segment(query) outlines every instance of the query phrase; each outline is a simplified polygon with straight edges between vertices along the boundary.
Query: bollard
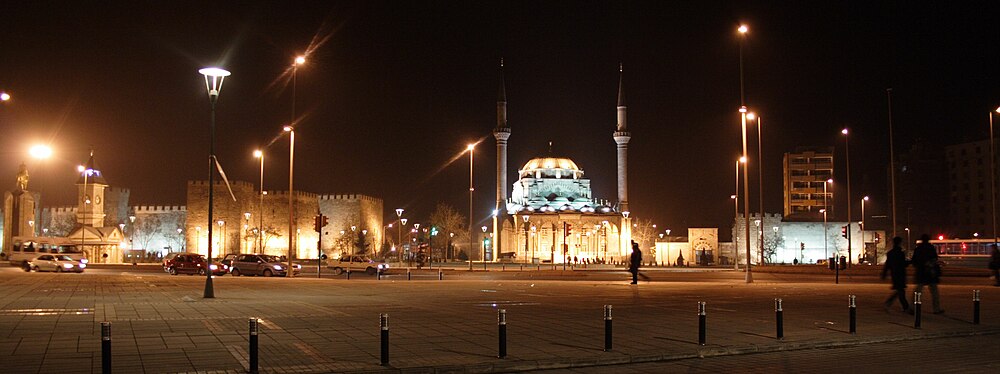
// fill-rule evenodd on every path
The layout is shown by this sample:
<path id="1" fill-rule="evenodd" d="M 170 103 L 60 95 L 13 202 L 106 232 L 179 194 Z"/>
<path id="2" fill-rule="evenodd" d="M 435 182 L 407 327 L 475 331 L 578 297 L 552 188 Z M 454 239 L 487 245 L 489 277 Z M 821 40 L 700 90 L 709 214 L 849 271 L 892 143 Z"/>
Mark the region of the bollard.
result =
<path id="1" fill-rule="evenodd" d="M 377 280 L 381 280 L 383 271 L 382 269 L 378 269 L 377 272 Z"/>
<path id="2" fill-rule="evenodd" d="M 407 280 L 411 280 L 411 272 L 409 268 L 407 270 Z"/>
<path id="3" fill-rule="evenodd" d="M 498 335 L 499 351 L 498 358 L 505 358 L 507 354 L 506 333 L 506 312 L 503 308 L 498 311 Z"/>
<path id="4" fill-rule="evenodd" d="M 441 280 L 443 280 L 443 271 L 439 269 L 438 275 L 438 279 Z"/>
<path id="5" fill-rule="evenodd" d="M 102 360 L 102 373 L 108 374 L 112 372 L 111 349 L 111 322 L 102 322 L 101 327 Z"/>
<path id="6" fill-rule="evenodd" d="M 387 313 L 383 313 L 379 315 L 380 332 L 381 336 L 380 341 L 380 364 L 383 366 L 388 365 L 389 361 L 389 338 L 388 315 Z"/>
<path id="7" fill-rule="evenodd" d="M 706 345 L 706 302 L 698 302 L 699 328 L 699 345 Z"/>
<path id="8" fill-rule="evenodd" d="M 604 350 L 606 353 L 612 350 L 612 305 L 605 305 L 604 308 L 605 333 Z"/>
<path id="9" fill-rule="evenodd" d="M 783 316 L 782 299 L 778 298 L 775 301 L 776 328 L 776 338 L 782 341 L 783 337 Z"/>
<path id="10" fill-rule="evenodd" d="M 255 318 L 249 318 L 249 374 L 257 374 L 259 369 L 258 364 L 259 359 L 258 352 L 259 319 Z"/>
<path id="11" fill-rule="evenodd" d="M 849 295 L 849 332 L 852 334 L 856 334 L 856 295 Z"/>
<path id="12" fill-rule="evenodd" d="M 980 324 L 980 290 L 974 290 L 973 301 L 973 324 Z"/>
<path id="13" fill-rule="evenodd" d="M 915 328 L 920 329 L 921 327 L 921 292 L 914 292 L 914 317 L 915 315 L 914 326 Z"/>
<path id="14" fill-rule="evenodd" d="M 502 271 L 505 271 L 505 264 L 502 264 Z"/>
<path id="15" fill-rule="evenodd" d="M 349 269 L 347 269 L 347 280 L 350 280 L 351 278 L 351 270 Z"/>

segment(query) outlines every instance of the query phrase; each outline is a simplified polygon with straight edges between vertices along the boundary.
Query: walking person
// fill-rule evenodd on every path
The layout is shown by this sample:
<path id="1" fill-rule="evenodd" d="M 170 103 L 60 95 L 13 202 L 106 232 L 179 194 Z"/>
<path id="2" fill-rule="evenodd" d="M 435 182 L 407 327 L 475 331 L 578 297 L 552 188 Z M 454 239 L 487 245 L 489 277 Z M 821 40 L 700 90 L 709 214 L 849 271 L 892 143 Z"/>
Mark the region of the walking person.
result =
<path id="1" fill-rule="evenodd" d="M 991 256 L 991 260 L 989 264 L 991 271 L 995 280 L 994 286 L 1000 287 L 1000 247 L 999 249 L 995 242 L 993 245 L 993 250 Z"/>
<path id="2" fill-rule="evenodd" d="M 893 302 L 897 297 L 905 313 L 910 311 L 910 306 L 906 298 L 906 268 L 909 263 L 905 258 L 905 254 L 901 246 L 902 239 L 899 237 L 893 237 L 893 246 L 891 250 L 887 252 L 883 270 L 881 274 L 881 279 L 884 280 L 888 272 L 891 276 L 893 293 L 884 301 L 886 312 L 890 309 Z"/>
<path id="3" fill-rule="evenodd" d="M 923 234 L 921 237 L 921 242 L 914 250 L 911 262 L 915 269 L 916 273 L 916 292 L 922 292 L 924 286 L 929 287 L 932 297 L 933 314 L 939 314 L 945 313 L 941 308 L 938 288 L 938 284 L 940 280 L 941 270 L 935 247 L 929 243 L 930 239 L 929 235 Z"/>
<path id="4" fill-rule="evenodd" d="M 639 269 L 641 265 L 642 259 L 642 253 L 637 243 L 632 240 L 632 252 L 630 256 L 630 261 L 628 270 L 632 276 L 632 280 L 631 284 L 637 284 L 639 273 Z M 649 278 L 644 275 L 643 276 L 644 280 Z"/>

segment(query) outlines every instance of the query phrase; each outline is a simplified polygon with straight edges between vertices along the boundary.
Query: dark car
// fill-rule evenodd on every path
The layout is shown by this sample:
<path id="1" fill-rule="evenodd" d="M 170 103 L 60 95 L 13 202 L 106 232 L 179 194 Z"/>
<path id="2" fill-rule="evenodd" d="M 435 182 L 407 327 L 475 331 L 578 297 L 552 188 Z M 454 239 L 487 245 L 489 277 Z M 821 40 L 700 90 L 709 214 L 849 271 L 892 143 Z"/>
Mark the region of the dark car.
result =
<path id="1" fill-rule="evenodd" d="M 230 266 L 230 273 L 235 276 L 244 275 L 277 276 L 285 276 L 287 273 L 287 263 L 283 257 L 261 254 L 240 254 L 235 256 Z M 298 274 L 301 269 L 301 265 L 297 264 L 292 264 L 293 270 L 293 274 Z"/>
<path id="2" fill-rule="evenodd" d="M 203 255 L 192 253 L 177 253 L 168 255 L 164 260 L 164 270 L 171 275 L 185 274 L 192 275 L 196 274 L 201 275 L 206 275 L 206 267 L 211 268 L 213 275 L 225 275 L 229 270 L 228 265 L 212 263 L 209 267 Z"/>

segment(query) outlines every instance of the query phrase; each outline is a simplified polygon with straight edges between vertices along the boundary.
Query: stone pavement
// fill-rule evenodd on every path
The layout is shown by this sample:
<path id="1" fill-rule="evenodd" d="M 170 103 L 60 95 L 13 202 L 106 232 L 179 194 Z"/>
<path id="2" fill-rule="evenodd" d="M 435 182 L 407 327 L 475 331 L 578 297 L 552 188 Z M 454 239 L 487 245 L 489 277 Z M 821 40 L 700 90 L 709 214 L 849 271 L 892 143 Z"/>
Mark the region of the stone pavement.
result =
<path id="1" fill-rule="evenodd" d="M 691 358 L 794 352 L 808 357 L 819 348 L 875 347 L 884 342 L 906 344 L 939 341 L 969 342 L 964 349 L 977 349 L 975 342 L 995 338 L 1000 331 L 1000 287 L 942 284 L 943 315 L 924 314 L 922 330 L 913 329 L 913 317 L 897 311 L 885 312 L 880 301 L 889 293 L 887 284 L 795 282 L 786 276 L 775 282 L 765 277 L 750 285 L 730 279 L 683 275 L 697 281 L 659 281 L 630 286 L 623 280 L 538 280 L 527 278 L 488 280 L 449 276 L 445 281 L 365 278 L 345 279 L 225 277 L 215 278 L 216 299 L 201 299 L 204 278 L 143 273 L 38 274 L 0 267 L 0 357 L 7 372 L 100 372 L 100 321 L 112 321 L 113 370 L 120 373 L 213 372 L 246 372 L 248 356 L 247 317 L 261 317 L 260 360 L 261 372 L 349 372 L 353 371 L 462 372 L 514 371 L 682 361 Z M 390 314 L 390 367 L 379 366 L 378 313 Z M 497 308 L 508 311 L 508 358 L 497 359 Z M 614 351 L 603 352 L 603 309 L 606 303 L 614 306 Z M 697 301 L 707 301 L 708 346 L 697 345 Z M 847 294 L 858 295 L 858 335 L 848 334 Z M 784 341 L 775 340 L 773 298 L 784 299 Z M 982 325 L 971 325 L 972 289 L 982 289 Z"/>

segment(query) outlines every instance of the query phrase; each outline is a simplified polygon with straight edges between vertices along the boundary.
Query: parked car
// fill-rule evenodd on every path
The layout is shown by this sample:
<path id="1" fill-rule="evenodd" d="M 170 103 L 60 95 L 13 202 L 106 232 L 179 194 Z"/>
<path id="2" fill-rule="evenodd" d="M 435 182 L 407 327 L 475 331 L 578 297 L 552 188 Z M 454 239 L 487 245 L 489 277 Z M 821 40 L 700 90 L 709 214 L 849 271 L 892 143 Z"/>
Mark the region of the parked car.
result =
<path id="1" fill-rule="evenodd" d="M 48 254 L 38 256 L 35 258 L 28 261 L 28 270 L 40 271 L 68 272 L 73 272 L 82 273 L 86 267 L 86 264 L 65 255 L 55 255 Z"/>
<path id="2" fill-rule="evenodd" d="M 365 256 L 353 256 L 347 255 L 327 263 L 327 267 L 333 269 L 334 275 L 339 275 L 348 270 L 348 269 L 353 272 L 358 271 L 363 271 L 367 274 L 374 275 L 380 270 L 385 271 L 389 269 L 389 265 L 383 262 L 377 262 Z"/>
<path id="3" fill-rule="evenodd" d="M 192 275 L 196 274 L 201 275 L 205 275 L 207 262 L 203 255 L 191 253 L 179 253 L 169 259 L 164 259 L 164 270 L 171 275 L 185 274 Z M 214 263 L 208 266 L 213 275 L 219 276 L 224 275 L 229 272 L 229 266 L 222 264 Z"/>
<path id="4" fill-rule="evenodd" d="M 230 266 L 230 273 L 234 276 L 244 275 L 277 276 L 285 276 L 287 273 L 287 262 L 284 257 L 261 254 L 240 254 L 235 256 Z M 293 274 L 298 274 L 301 270 L 301 265 L 292 263 Z"/>

